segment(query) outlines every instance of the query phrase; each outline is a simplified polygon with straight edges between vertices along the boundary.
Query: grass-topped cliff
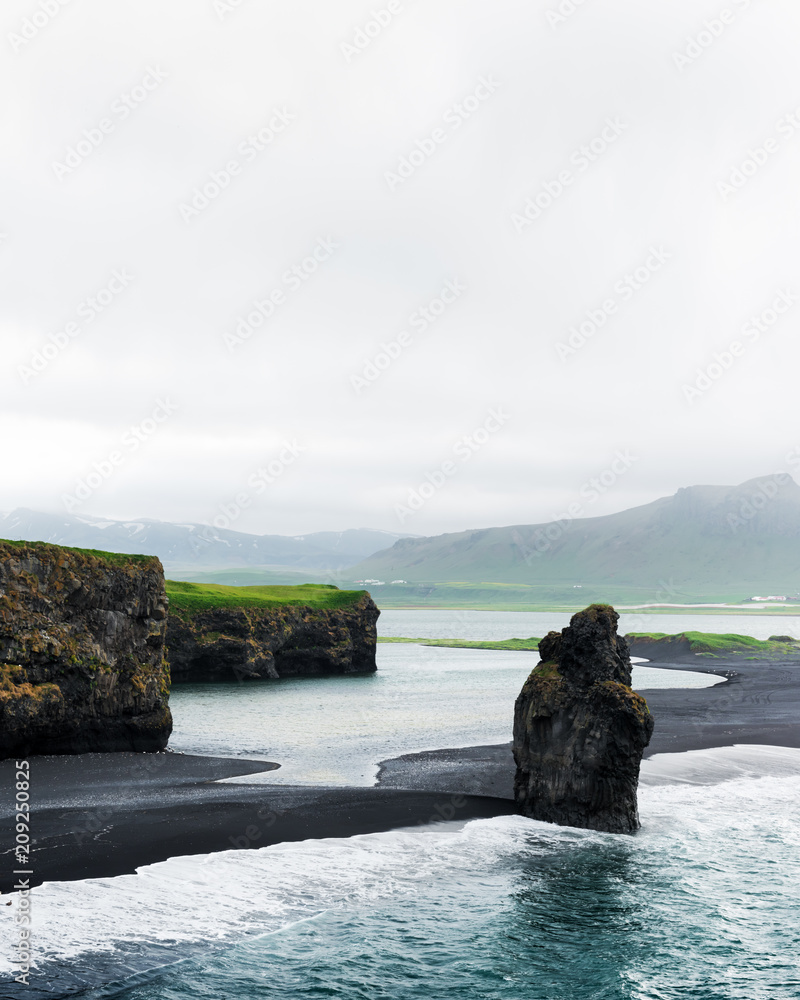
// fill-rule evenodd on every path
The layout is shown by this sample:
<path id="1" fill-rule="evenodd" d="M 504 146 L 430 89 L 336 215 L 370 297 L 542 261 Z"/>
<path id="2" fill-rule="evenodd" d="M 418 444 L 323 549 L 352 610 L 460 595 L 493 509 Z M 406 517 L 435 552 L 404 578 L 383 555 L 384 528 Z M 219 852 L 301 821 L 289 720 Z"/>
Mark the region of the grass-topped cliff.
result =
<path id="1" fill-rule="evenodd" d="M 653 658 L 659 655 L 691 654 L 707 657 L 744 657 L 752 659 L 773 659 L 777 657 L 800 657 L 800 642 L 789 636 L 774 636 L 767 640 L 759 640 L 749 636 L 737 634 L 717 634 L 694 631 L 689 631 L 670 635 L 658 632 L 640 633 L 630 633 L 626 636 L 633 654 Z"/>
<path id="2" fill-rule="evenodd" d="M 166 588 L 170 603 L 170 613 L 182 617 L 213 608 L 260 608 L 305 607 L 323 610 L 331 610 L 355 606 L 367 592 L 363 591 L 340 590 L 333 585 L 315 584 L 305 584 L 297 586 L 251 586 L 239 587 L 216 584 L 201 584 L 167 580 Z"/>
<path id="3" fill-rule="evenodd" d="M 166 584 L 170 605 L 167 644 L 173 682 L 220 681 L 371 672 L 375 670 L 376 621 L 380 613 L 367 591 L 342 591 L 331 585 L 269 586 L 234 587 L 216 584 L 197 584 L 171 581 Z"/>
<path id="4" fill-rule="evenodd" d="M 21 550 L 31 550 L 45 552 L 73 553 L 118 566 L 130 564 L 146 565 L 160 563 L 156 557 L 148 555 L 116 553 L 101 550 L 62 546 L 39 541 L 24 541 L 0 539 L 0 545 Z"/>

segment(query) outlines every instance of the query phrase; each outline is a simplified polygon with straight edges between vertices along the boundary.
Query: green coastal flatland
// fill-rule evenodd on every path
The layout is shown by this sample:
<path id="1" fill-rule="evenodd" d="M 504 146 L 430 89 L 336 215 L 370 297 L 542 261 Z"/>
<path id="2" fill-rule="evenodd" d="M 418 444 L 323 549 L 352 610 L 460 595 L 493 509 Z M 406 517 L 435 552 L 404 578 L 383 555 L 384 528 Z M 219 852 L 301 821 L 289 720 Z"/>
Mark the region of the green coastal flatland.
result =
<path id="1" fill-rule="evenodd" d="M 211 608 L 224 608 L 300 606 L 328 610 L 346 608 L 356 604 L 366 595 L 365 591 L 342 591 L 332 585 L 306 584 L 295 586 L 254 586 L 238 587 L 215 584 L 201 584 L 167 580 L 166 585 L 171 614 L 191 614 Z"/>
<path id="2" fill-rule="evenodd" d="M 463 648 L 492 650 L 537 651 L 540 639 L 536 638 L 521 639 L 515 638 L 506 640 L 486 641 L 476 641 L 452 639 L 410 638 L 400 637 L 382 637 L 378 636 L 378 643 L 411 643 L 429 646 L 434 646 L 450 648 Z"/>
<path id="3" fill-rule="evenodd" d="M 800 653 L 800 642 L 790 637 L 772 637 L 767 640 L 759 640 L 749 636 L 737 634 L 718 634 L 690 631 L 671 635 L 657 632 L 647 633 L 629 633 L 626 637 L 631 643 L 649 643 L 666 646 L 679 643 L 687 645 L 689 652 L 706 657 L 714 657 L 730 655 L 756 658 L 792 655 L 796 658 Z"/>
<path id="4" fill-rule="evenodd" d="M 800 657 L 800 642 L 788 636 L 759 640 L 752 637 L 736 634 L 718 634 L 690 631 L 674 634 L 654 632 L 644 633 L 628 633 L 625 637 L 630 643 L 651 644 L 665 647 L 665 652 L 676 645 L 684 646 L 687 652 L 706 657 L 734 656 L 757 659 L 784 656 Z M 538 652 L 539 638 L 498 640 L 492 641 L 473 641 L 453 639 L 390 637 L 378 636 L 378 643 L 411 643 L 436 647 Z"/>

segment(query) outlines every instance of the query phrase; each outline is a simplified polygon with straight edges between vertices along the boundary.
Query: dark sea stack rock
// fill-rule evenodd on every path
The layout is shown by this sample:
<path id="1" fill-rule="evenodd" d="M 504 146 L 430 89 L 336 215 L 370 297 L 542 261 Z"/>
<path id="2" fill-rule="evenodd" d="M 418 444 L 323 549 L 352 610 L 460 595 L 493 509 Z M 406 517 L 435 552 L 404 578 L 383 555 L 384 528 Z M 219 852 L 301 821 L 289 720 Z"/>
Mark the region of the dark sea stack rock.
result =
<path id="1" fill-rule="evenodd" d="M 631 690 L 631 662 L 626 640 L 617 634 L 618 615 L 610 605 L 593 605 L 574 615 L 562 633 L 550 632 L 539 644 L 541 660 L 526 682 L 516 702 L 513 749 L 516 763 L 515 798 L 520 812 L 536 820 L 615 833 L 631 833 L 639 828 L 637 793 L 640 763 L 653 731 L 653 719 L 644 700 Z"/>
<path id="2" fill-rule="evenodd" d="M 173 609 L 168 620 L 167 645 L 173 683 L 270 679 L 287 677 L 361 674 L 376 671 L 377 620 L 381 612 L 365 591 L 355 602 L 344 607 L 326 609 L 287 604 L 279 607 L 211 607 L 192 612 Z"/>
<path id="3" fill-rule="evenodd" d="M 38 754 L 71 754 L 101 751 L 156 751 L 165 748 L 173 725 L 169 709 L 169 671 L 164 657 L 167 607 L 163 569 L 158 559 L 145 556 L 129 556 L 63 548 L 50 544 L 0 541 L 0 758 Z"/>

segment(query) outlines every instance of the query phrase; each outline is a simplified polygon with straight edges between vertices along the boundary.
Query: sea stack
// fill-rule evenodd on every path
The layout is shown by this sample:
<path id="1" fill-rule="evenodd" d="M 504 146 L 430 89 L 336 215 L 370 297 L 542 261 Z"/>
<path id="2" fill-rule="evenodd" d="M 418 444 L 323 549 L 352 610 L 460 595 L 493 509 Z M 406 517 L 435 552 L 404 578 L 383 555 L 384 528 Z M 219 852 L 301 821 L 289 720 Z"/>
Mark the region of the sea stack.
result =
<path id="1" fill-rule="evenodd" d="M 157 751 L 165 748 L 173 725 L 169 708 L 169 670 L 164 656 L 168 604 L 162 565 L 158 559 L 64 548 L 50 544 L 0 541 L 0 758 L 40 754 L 69 754 L 116 751 Z"/>
<path id="2" fill-rule="evenodd" d="M 595 604 L 574 615 L 564 632 L 550 632 L 538 645 L 541 661 L 531 673 L 516 701 L 513 750 L 516 763 L 515 798 L 519 811 L 530 818 L 552 823 L 616 833 L 631 833 L 639 828 L 637 795 L 640 761 L 653 732 L 653 719 L 643 698 L 631 690 L 631 662 L 626 638 L 616 635 L 619 616 L 610 605 Z"/>

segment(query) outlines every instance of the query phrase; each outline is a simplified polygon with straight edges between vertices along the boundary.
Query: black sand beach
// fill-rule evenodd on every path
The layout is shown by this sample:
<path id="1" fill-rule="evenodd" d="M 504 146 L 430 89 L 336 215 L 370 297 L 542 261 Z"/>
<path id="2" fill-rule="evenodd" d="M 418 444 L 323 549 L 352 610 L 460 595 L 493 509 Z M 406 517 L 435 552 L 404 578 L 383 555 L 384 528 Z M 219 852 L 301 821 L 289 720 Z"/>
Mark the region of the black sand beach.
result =
<path id="1" fill-rule="evenodd" d="M 133 873 L 139 867 L 177 856 L 265 846 L 275 843 L 380 832 L 413 825 L 496 816 L 513 812 L 513 803 L 497 798 L 436 793 L 430 791 L 271 785 L 214 784 L 217 779 L 266 771 L 278 766 L 269 762 L 188 756 L 169 753 L 152 754 L 119 753 L 30 757 L 32 853 L 30 887 L 46 881 L 84 879 Z M 14 760 L 0 762 L 0 787 L 6 789 L 0 820 L 3 866 L 0 891 L 9 892 L 15 882 L 13 815 Z"/>
<path id="2" fill-rule="evenodd" d="M 440 750 L 383 761 L 375 788 L 335 788 L 257 784 L 215 784 L 218 779 L 267 771 L 279 765 L 269 762 L 160 754 L 126 753 L 31 757 L 31 834 L 34 841 L 30 883 L 120 875 L 171 857 L 315 838 L 344 837 L 451 820 L 460 821 L 511 813 L 514 766 L 509 744 Z M 679 662 L 651 664 L 669 669 L 699 669 L 725 677 L 725 683 L 707 689 L 663 689 L 643 692 L 656 719 L 656 729 L 646 756 L 743 743 L 800 747 L 800 662 L 771 662 L 736 659 L 714 661 L 713 668 L 685 658 Z M 0 890 L 7 893 L 15 882 L 13 853 L 13 816 L 14 760 L 0 762 L 0 788 L 5 789 L 0 815 L 0 855 L 4 860 Z"/>
<path id="3" fill-rule="evenodd" d="M 685 688 L 641 690 L 656 721 L 654 735 L 643 756 L 745 744 L 800 747 L 800 662 L 788 660 L 772 662 L 735 658 L 714 660 L 714 667 L 691 655 L 666 663 L 651 661 L 648 666 L 677 670 L 691 669 L 716 675 L 723 679 L 721 683 L 710 688 L 692 689 Z M 499 745 L 440 750 L 404 756 L 382 762 L 378 777 L 379 787 L 442 791 L 457 787 L 466 793 L 513 798 L 514 763 L 509 742 Z"/>

